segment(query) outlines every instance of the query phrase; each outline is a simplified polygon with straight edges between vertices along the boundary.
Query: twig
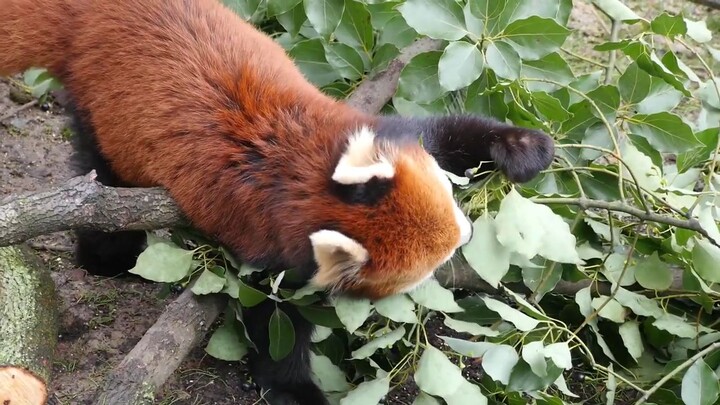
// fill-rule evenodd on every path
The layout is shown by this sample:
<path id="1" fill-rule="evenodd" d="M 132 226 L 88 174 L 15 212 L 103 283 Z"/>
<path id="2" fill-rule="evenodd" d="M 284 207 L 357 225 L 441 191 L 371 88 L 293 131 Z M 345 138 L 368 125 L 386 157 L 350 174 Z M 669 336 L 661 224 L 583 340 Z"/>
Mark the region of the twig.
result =
<path id="1" fill-rule="evenodd" d="M 610 84 L 612 80 L 613 69 L 615 65 L 617 57 L 617 50 L 610 50 L 609 56 L 605 79 L 604 84 Z M 610 41 L 615 43 L 618 39 L 619 33 L 621 26 L 621 21 L 615 19 L 611 19 L 611 30 Z"/>
<path id="2" fill-rule="evenodd" d="M 626 213 L 643 220 L 660 223 L 676 227 L 695 231 L 705 237 L 716 246 L 720 247 L 720 241 L 715 241 L 702 227 L 698 221 L 694 218 L 684 219 L 680 219 L 655 213 L 651 211 L 647 212 L 637 208 L 618 202 L 609 202 L 584 198 L 534 198 L 532 201 L 543 204 L 561 204 L 578 206 L 584 209 L 594 208 Z"/>
<path id="3" fill-rule="evenodd" d="M 4 115 L 0 117 L 0 123 L 12 117 L 18 113 L 29 108 L 39 103 L 37 99 L 35 99 L 11 110 Z"/>
<path id="4" fill-rule="evenodd" d="M 655 385 L 646 391 L 642 398 L 635 404 L 640 405 L 645 403 L 653 393 L 660 389 L 663 385 L 681 371 L 691 366 L 693 363 L 714 350 L 720 348 L 720 342 L 715 342 L 699 352 L 675 368 L 658 381 Z"/>

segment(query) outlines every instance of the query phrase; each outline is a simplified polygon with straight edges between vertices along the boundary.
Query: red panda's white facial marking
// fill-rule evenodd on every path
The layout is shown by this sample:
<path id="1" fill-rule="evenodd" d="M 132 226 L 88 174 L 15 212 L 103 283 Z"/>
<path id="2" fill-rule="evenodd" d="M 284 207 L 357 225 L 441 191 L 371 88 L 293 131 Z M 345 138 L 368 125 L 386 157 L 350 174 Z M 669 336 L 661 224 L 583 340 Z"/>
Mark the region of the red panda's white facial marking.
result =
<path id="1" fill-rule="evenodd" d="M 332 180 L 342 184 L 359 184 L 368 182 L 371 178 L 376 177 L 382 179 L 389 179 L 393 177 L 395 173 L 394 168 L 387 158 L 378 153 L 374 143 L 375 134 L 368 127 L 362 127 L 359 131 L 352 135 L 349 140 L 347 149 L 345 153 L 341 158 L 332 176 Z"/>
<path id="2" fill-rule="evenodd" d="M 345 186 L 360 187 L 354 192 L 383 193 L 371 203 L 348 203 L 342 212 L 333 211 L 327 220 L 337 225 L 338 230 L 320 230 L 310 235 L 317 271 L 311 281 L 314 285 L 334 291 L 377 298 L 411 290 L 433 275 L 434 270 L 450 259 L 458 248 L 470 240 L 472 225 L 458 206 L 454 198 L 450 181 L 434 159 L 418 144 L 397 144 L 384 140 L 376 141 L 374 132 L 367 128 L 361 128 L 349 138 L 346 148 L 332 174 L 332 181 Z"/>

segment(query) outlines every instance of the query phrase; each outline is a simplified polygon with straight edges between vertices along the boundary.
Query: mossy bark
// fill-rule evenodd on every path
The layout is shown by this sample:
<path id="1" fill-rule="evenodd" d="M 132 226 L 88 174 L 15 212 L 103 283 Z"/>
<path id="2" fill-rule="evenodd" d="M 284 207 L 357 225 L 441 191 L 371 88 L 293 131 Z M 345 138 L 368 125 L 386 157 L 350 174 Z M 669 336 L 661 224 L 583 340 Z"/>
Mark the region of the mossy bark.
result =
<path id="1" fill-rule="evenodd" d="M 48 271 L 32 250 L 25 246 L 0 247 L 0 404 L 45 404 L 47 400 L 47 388 L 58 331 L 55 292 L 54 283 Z"/>

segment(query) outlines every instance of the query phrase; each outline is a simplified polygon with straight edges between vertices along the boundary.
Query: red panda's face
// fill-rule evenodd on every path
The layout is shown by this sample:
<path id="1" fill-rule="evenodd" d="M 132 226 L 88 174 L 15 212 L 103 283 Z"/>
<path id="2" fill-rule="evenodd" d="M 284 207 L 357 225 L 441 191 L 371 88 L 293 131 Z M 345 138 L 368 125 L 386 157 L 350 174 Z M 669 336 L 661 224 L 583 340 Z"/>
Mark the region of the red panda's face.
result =
<path id="1" fill-rule="evenodd" d="M 472 226 L 453 198 L 451 183 L 432 157 L 417 144 L 388 144 L 376 141 L 371 130 L 362 129 L 351 138 L 345 152 L 334 170 L 332 181 L 345 187 L 356 187 L 356 193 L 381 194 L 372 204 L 347 204 L 347 209 L 333 213 L 332 222 L 336 224 L 338 230 L 320 230 L 309 235 L 318 269 L 312 281 L 315 285 L 338 292 L 375 299 L 411 290 L 431 276 L 436 269 L 450 258 L 456 249 L 470 240 Z"/>

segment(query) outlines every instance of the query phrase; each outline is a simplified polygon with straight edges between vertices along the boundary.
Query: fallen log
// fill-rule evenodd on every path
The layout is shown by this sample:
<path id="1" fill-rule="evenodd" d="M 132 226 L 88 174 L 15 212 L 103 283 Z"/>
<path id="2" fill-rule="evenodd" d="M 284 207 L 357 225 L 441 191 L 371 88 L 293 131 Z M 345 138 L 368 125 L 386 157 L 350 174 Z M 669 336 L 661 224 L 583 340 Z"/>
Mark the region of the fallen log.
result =
<path id="1" fill-rule="evenodd" d="M 0 405 L 44 405 L 47 401 L 53 354 L 55 348 L 58 331 L 54 284 L 47 269 L 33 251 L 25 246 L 0 247 L 0 315 L 0 383 Z"/>
<path id="2" fill-rule="evenodd" d="M 153 404 L 156 391 L 179 366 L 187 355 L 205 336 L 210 327 L 225 307 L 227 302 L 226 297 L 221 294 L 216 294 L 205 296 L 195 296 L 188 287 L 176 300 L 169 304 L 157 321 L 123 360 L 108 376 L 96 394 L 94 404 L 121 404 L 128 405 Z"/>

